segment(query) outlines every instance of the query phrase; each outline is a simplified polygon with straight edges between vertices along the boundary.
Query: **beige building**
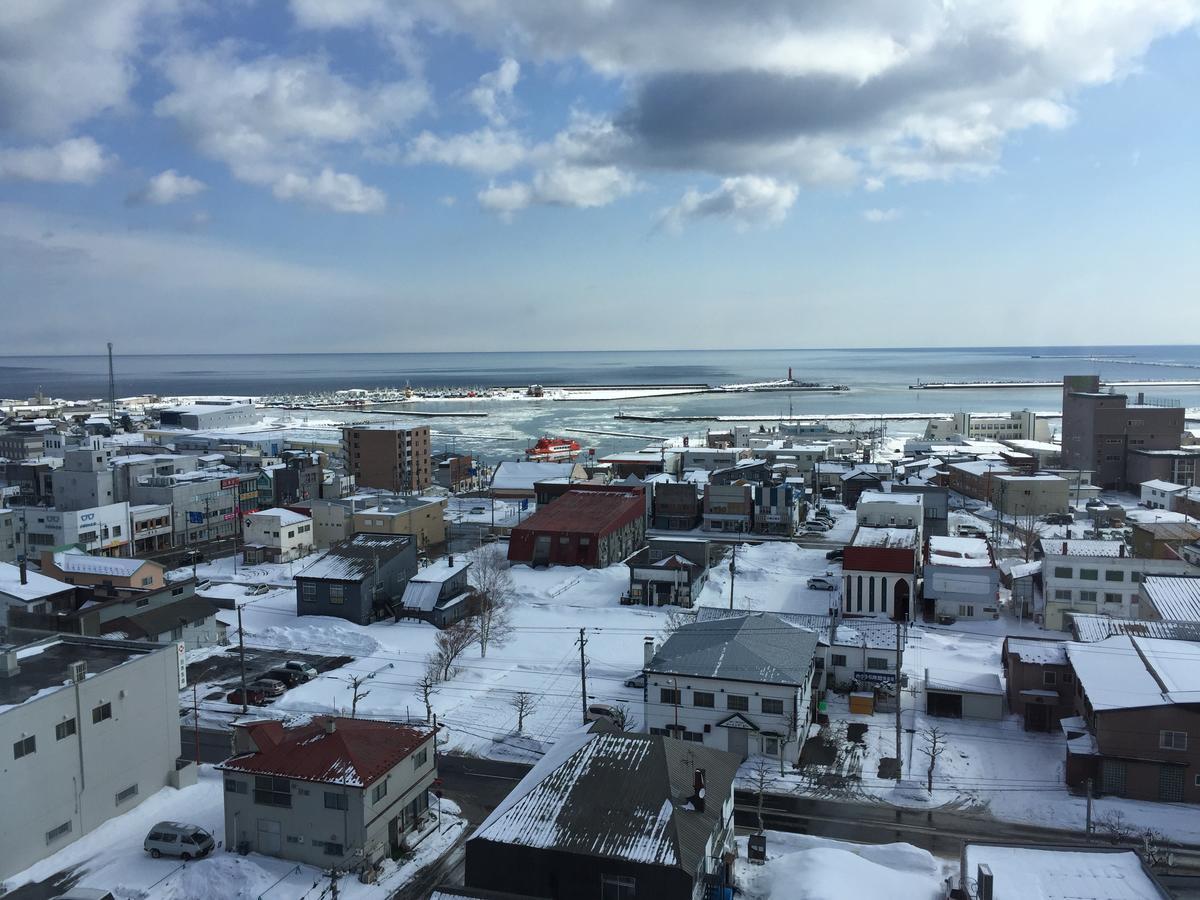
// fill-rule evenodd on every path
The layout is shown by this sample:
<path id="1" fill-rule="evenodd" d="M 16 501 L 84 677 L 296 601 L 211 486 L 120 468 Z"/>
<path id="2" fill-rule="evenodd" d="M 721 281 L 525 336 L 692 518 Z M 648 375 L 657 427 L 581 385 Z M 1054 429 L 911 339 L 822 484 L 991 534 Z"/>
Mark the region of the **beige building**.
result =
<path id="1" fill-rule="evenodd" d="M 433 484 L 433 469 L 429 426 L 403 426 L 384 423 L 369 425 L 344 427 L 342 445 L 348 467 L 359 487 L 374 487 L 397 492 L 411 492 L 424 490 Z"/>
<path id="2" fill-rule="evenodd" d="M 1038 516 L 1067 512 L 1069 508 L 1069 484 L 1067 480 L 1058 476 L 1043 473 L 1033 474 L 1006 473 L 991 475 L 990 483 L 992 504 L 1005 515 L 1016 516 L 1034 515 Z"/>
<path id="3" fill-rule="evenodd" d="M 445 511 L 448 502 L 443 498 L 398 497 L 383 499 L 369 508 L 358 510 L 353 513 L 353 528 L 355 533 L 367 533 L 397 535 L 413 535 L 419 550 L 444 544 L 446 540 Z"/>

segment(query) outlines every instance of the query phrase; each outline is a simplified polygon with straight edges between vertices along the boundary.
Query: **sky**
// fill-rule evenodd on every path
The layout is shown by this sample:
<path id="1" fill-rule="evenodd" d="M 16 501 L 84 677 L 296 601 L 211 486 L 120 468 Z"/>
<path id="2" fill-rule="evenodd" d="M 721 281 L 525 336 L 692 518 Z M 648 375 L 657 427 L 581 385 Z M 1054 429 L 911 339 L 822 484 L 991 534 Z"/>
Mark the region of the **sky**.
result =
<path id="1" fill-rule="evenodd" d="M 1200 0 L 861 0 L 721 0 L 337 0 L 4 0 L 0 8 L 0 355 L 102 353 L 105 340 L 139 353 L 930 346 L 1180 343 L 1200 331 L 1200 218 L 1200 94 Z"/>

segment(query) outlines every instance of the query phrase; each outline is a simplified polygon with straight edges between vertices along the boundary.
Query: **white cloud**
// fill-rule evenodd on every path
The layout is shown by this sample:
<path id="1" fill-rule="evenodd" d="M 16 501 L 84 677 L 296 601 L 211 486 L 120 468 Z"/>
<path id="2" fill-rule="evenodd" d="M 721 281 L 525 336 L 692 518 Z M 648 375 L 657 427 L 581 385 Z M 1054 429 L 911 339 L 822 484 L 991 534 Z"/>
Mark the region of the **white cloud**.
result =
<path id="1" fill-rule="evenodd" d="M 864 179 L 863 186 L 866 191 L 871 192 L 875 192 L 884 188 L 886 183 L 882 178 L 872 176 Z"/>
<path id="2" fill-rule="evenodd" d="M 469 95 L 470 101 L 493 126 L 500 127 L 506 125 L 511 112 L 510 108 L 514 90 L 520 75 L 520 64 L 514 59 L 505 57 L 497 70 L 484 74 Z"/>
<path id="3" fill-rule="evenodd" d="M 372 213 L 382 211 L 386 206 L 386 197 L 382 191 L 366 185 L 355 175 L 337 172 L 325 167 L 318 175 L 312 177 L 296 172 L 286 172 L 274 183 L 273 192 L 278 199 L 287 200 L 298 199 L 312 204 L 325 206 L 337 212 L 354 213 Z"/>
<path id="4" fill-rule="evenodd" d="M 511 182 L 507 184 L 491 184 L 477 195 L 478 202 L 483 209 L 496 213 L 505 221 L 510 221 L 515 213 L 528 207 L 533 201 L 533 192 L 531 186 L 522 182 Z"/>
<path id="5" fill-rule="evenodd" d="M 193 177 L 179 174 L 175 169 L 168 169 L 149 179 L 145 186 L 129 195 L 126 202 L 132 205 L 148 204 L 153 205 L 166 205 L 182 199 L 194 196 L 206 189 L 206 185 L 201 181 Z"/>
<path id="6" fill-rule="evenodd" d="M 0 177 L 43 182 L 91 184 L 115 161 L 115 157 L 108 155 L 101 146 L 90 137 L 67 139 L 53 146 L 37 146 L 21 148 L 0 148 Z"/>
<path id="7" fill-rule="evenodd" d="M 457 202 L 457 197 L 453 195 L 444 195 L 439 198 L 440 204 L 448 208 L 454 207 Z"/>
<path id="8" fill-rule="evenodd" d="M 865 210 L 862 214 L 864 220 L 873 224 L 879 224 L 893 221 L 897 219 L 901 216 L 901 210 L 894 208 L 872 208 Z"/>
<path id="9" fill-rule="evenodd" d="M 546 205 L 576 208 L 595 208 L 605 206 L 630 193 L 637 188 L 637 181 L 632 175 L 613 166 L 592 167 L 556 162 L 535 173 L 531 182 L 512 182 L 502 185 L 492 184 L 478 194 L 477 198 L 484 209 L 500 214 L 505 221 L 510 221 L 514 213 L 533 205 Z"/>
<path id="10" fill-rule="evenodd" d="M 704 218 L 719 218 L 731 220 L 740 231 L 753 226 L 771 226 L 780 224 L 797 199 L 799 189 L 793 184 L 781 182 L 769 177 L 748 175 L 724 179 L 716 189 L 705 194 L 690 188 L 676 205 L 662 211 L 661 222 L 667 229 L 676 232 L 681 230 L 686 221 Z"/>
<path id="11" fill-rule="evenodd" d="M 529 150 L 520 136 L 509 130 L 494 130 L 490 128 L 483 128 L 473 132 L 445 137 L 438 136 L 426 131 L 421 133 L 413 140 L 407 155 L 407 161 L 412 164 L 433 163 L 462 168 L 485 174 L 497 174 L 514 168 L 526 160 Z"/>

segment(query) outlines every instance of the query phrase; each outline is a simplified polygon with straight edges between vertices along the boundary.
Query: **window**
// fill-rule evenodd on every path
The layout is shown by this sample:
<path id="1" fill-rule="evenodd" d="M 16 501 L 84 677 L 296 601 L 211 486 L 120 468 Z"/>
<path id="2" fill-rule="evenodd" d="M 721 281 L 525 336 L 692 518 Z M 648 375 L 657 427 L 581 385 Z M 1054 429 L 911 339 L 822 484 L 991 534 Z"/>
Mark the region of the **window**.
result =
<path id="1" fill-rule="evenodd" d="M 831 666 L 836 667 L 844 667 L 847 662 L 846 656 L 843 654 L 831 654 Z"/>
<path id="2" fill-rule="evenodd" d="M 178 641 L 182 639 L 183 633 L 183 626 L 178 626 L 171 629 L 171 641 Z"/>
<path id="3" fill-rule="evenodd" d="M 302 587 L 302 600 L 306 602 L 316 602 L 316 584 L 305 582 Z"/>
<path id="4" fill-rule="evenodd" d="M 1074 678 L 1073 673 L 1068 671 L 1062 674 L 1062 680 L 1064 684 L 1071 684 L 1074 682 Z"/>
<path id="5" fill-rule="evenodd" d="M 225 793 L 242 794 L 244 795 L 248 793 L 248 787 L 247 782 L 232 778 L 226 778 L 224 782 Z"/>
<path id="6" fill-rule="evenodd" d="M 70 833 L 72 829 L 72 823 L 68 821 L 52 829 L 46 833 L 46 843 L 49 844 L 63 835 Z"/>
<path id="7" fill-rule="evenodd" d="M 1104 593 L 1104 602 L 1109 603 L 1118 604 L 1122 602 L 1122 595 L 1118 593 Z"/>
<path id="8" fill-rule="evenodd" d="M 1073 598 L 1070 590 L 1060 589 L 1055 590 L 1055 595 L 1054 599 L 1060 601 L 1069 601 Z"/>
<path id="9" fill-rule="evenodd" d="M 76 721 L 73 717 L 57 724 L 55 729 L 56 735 L 56 740 L 62 740 L 76 733 Z"/>
<path id="10" fill-rule="evenodd" d="M 1097 569 L 1085 569 L 1081 568 L 1079 571 L 1079 578 L 1082 580 L 1089 580 L 1093 581 L 1098 580 L 1099 573 Z"/>
<path id="11" fill-rule="evenodd" d="M 636 879 L 631 876 L 601 874 L 601 900 L 636 900 L 637 894 Z"/>
<path id="12" fill-rule="evenodd" d="M 111 703 L 107 702 L 93 708 L 92 713 L 92 719 L 94 725 L 99 723 L 112 718 L 112 714 Z"/>
<path id="13" fill-rule="evenodd" d="M 342 856 L 344 852 L 343 844 L 339 843 L 329 842 L 324 842 L 324 854 L 328 856 Z"/>
<path id="14" fill-rule="evenodd" d="M 712 692 L 693 691 L 693 704 L 695 707 L 714 708 L 715 704 L 715 696 Z"/>
<path id="15" fill-rule="evenodd" d="M 1160 730 L 1160 741 L 1159 745 L 1160 749 L 1178 750 L 1185 751 L 1187 748 L 1187 733 L 1179 731 Z"/>
<path id="16" fill-rule="evenodd" d="M 1079 597 L 1080 602 L 1091 603 L 1096 603 L 1098 595 L 1096 591 L 1080 591 Z"/>
<path id="17" fill-rule="evenodd" d="M 731 694 L 727 696 L 727 708 L 731 710 L 740 711 L 749 711 L 748 697 L 744 695 L 735 695 Z"/>
<path id="18" fill-rule="evenodd" d="M 1070 567 L 1054 567 L 1054 576 L 1061 578 L 1069 578 L 1073 577 L 1073 569 Z"/>
<path id="19" fill-rule="evenodd" d="M 19 759 L 27 755 L 30 755 L 36 752 L 36 736 L 29 735 L 13 743 L 14 759 Z"/>
<path id="20" fill-rule="evenodd" d="M 377 784 L 372 793 L 372 802 L 377 802 L 388 794 L 388 785 L 386 777 L 378 784 Z"/>
<path id="21" fill-rule="evenodd" d="M 961 604 L 960 603 L 958 615 L 961 617 L 970 618 L 974 616 L 974 606 Z"/>
<path id="22" fill-rule="evenodd" d="M 428 747 L 423 747 L 413 754 L 414 764 L 414 768 L 419 768 L 424 765 L 425 765 L 428 759 Z"/>
<path id="23" fill-rule="evenodd" d="M 135 606 L 138 608 L 143 608 L 149 606 L 150 601 L 149 598 L 141 598 L 135 601 Z"/>
<path id="24" fill-rule="evenodd" d="M 348 810 L 348 797 L 343 793 L 325 791 L 324 794 L 324 805 L 326 809 L 344 810 Z"/>
<path id="25" fill-rule="evenodd" d="M 1046 686 L 1055 686 L 1057 682 L 1057 674 L 1052 671 L 1043 671 L 1043 684 Z"/>
<path id="26" fill-rule="evenodd" d="M 890 667 L 889 661 L 886 658 L 878 657 L 867 657 L 867 669 L 872 670 L 887 671 Z"/>
<path id="27" fill-rule="evenodd" d="M 275 806 L 289 808 L 292 806 L 290 779 L 271 776 L 255 776 L 254 802 L 261 805 Z"/>
<path id="28" fill-rule="evenodd" d="M 138 785 L 134 784 L 116 793 L 115 798 L 115 804 L 118 805 L 138 794 Z"/>
<path id="29" fill-rule="evenodd" d="M 761 698 L 761 712 L 765 714 L 782 715 L 784 710 L 783 702 L 781 699 Z"/>
<path id="30" fill-rule="evenodd" d="M 763 751 L 764 755 L 771 756 L 778 756 L 780 752 L 780 743 L 777 737 L 764 736 L 762 740 Z"/>
<path id="31" fill-rule="evenodd" d="M 340 584 L 331 584 L 329 587 L 329 600 L 331 604 L 341 605 L 344 601 L 344 586 Z"/>
<path id="32" fill-rule="evenodd" d="M 1104 577 L 1106 581 L 1119 582 L 1123 582 L 1125 579 L 1125 572 L 1120 570 L 1110 570 L 1105 571 Z"/>
<path id="33" fill-rule="evenodd" d="M 681 704 L 681 692 L 675 688 L 660 688 L 660 702 L 664 704 L 677 705 Z"/>

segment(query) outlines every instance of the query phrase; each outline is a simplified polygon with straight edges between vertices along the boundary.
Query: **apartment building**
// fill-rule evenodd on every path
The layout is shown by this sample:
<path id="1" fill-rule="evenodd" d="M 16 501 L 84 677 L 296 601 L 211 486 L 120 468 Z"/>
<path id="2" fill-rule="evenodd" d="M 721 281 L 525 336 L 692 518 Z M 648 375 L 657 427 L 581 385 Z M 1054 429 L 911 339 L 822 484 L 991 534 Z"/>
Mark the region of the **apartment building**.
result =
<path id="1" fill-rule="evenodd" d="M 1026 474 L 1022 473 L 1001 473 L 990 476 L 990 499 L 993 507 L 1006 516 L 1040 516 L 1067 512 L 1070 507 L 1069 483 L 1066 479 L 1047 473 Z"/>
<path id="2" fill-rule="evenodd" d="M 427 498 L 406 496 L 378 497 L 375 503 L 353 512 L 352 526 L 355 533 L 365 533 L 395 535 L 412 535 L 419 550 L 440 546 L 446 542 L 445 512 L 447 505 L 446 498 Z"/>
<path id="3" fill-rule="evenodd" d="M 433 482 L 433 468 L 429 426 L 405 426 L 389 423 L 343 427 L 342 448 L 348 468 L 359 486 L 380 488 L 396 492 L 412 492 L 426 490 Z"/>

